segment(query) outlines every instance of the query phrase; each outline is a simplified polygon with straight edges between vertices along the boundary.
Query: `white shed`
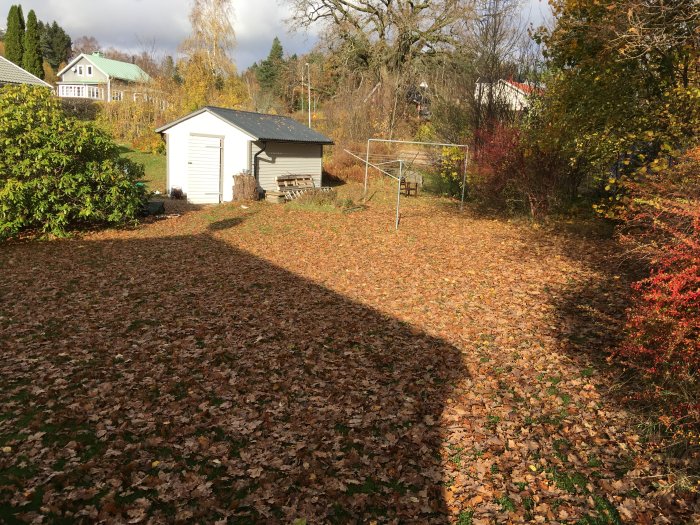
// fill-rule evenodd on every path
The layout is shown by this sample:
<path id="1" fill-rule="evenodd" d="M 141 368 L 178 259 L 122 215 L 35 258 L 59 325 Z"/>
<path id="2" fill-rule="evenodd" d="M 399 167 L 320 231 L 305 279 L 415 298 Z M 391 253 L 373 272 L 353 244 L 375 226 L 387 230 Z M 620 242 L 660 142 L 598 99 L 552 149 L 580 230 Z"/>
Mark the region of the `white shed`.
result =
<path id="1" fill-rule="evenodd" d="M 323 146 L 333 144 L 331 139 L 288 117 L 250 112 L 207 106 L 157 129 L 165 137 L 167 160 L 167 192 L 179 187 L 186 195 L 189 202 L 201 204 L 231 201 L 233 197 L 233 176 L 243 173 L 249 173 L 255 176 L 259 189 L 266 191 L 277 191 L 277 177 L 292 175 L 312 177 L 315 185 L 321 186 Z"/>

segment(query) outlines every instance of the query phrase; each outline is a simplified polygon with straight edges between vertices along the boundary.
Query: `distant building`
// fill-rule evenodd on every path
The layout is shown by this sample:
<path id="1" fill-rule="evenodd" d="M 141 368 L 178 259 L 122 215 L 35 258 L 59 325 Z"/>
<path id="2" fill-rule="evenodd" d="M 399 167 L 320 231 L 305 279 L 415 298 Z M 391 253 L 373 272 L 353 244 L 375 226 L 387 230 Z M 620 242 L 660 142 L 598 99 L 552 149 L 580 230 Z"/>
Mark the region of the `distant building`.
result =
<path id="1" fill-rule="evenodd" d="M 139 100 L 148 97 L 148 91 L 143 87 L 151 78 L 138 65 L 106 58 L 97 52 L 92 54 L 81 54 L 70 61 L 58 74 L 61 79 L 58 83 L 58 96 L 64 98 L 78 98 L 105 101 Z"/>
<path id="2" fill-rule="evenodd" d="M 488 103 L 489 90 L 493 90 L 493 100 L 504 105 L 512 111 L 519 112 L 527 109 L 530 105 L 530 100 L 532 95 L 542 92 L 542 88 L 510 80 L 501 79 L 493 84 L 485 82 L 477 82 L 475 86 L 475 100 L 480 101 L 482 105 Z"/>
<path id="3" fill-rule="evenodd" d="M 0 57 L 0 87 L 4 85 L 22 85 L 22 84 L 39 86 L 48 88 L 54 90 L 51 85 L 25 70 L 19 66 L 1 56 Z"/>

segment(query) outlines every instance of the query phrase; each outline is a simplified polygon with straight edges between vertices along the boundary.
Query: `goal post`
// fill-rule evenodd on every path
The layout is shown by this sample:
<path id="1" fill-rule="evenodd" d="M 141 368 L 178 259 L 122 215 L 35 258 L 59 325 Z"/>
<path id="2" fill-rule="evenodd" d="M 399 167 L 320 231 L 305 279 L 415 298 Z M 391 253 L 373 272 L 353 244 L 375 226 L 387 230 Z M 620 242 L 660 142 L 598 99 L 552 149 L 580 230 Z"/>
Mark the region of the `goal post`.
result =
<path id="1" fill-rule="evenodd" d="M 460 211 L 462 211 L 464 206 L 467 172 L 469 160 L 469 146 L 466 144 L 444 143 L 433 142 L 413 141 L 391 139 L 371 138 L 367 142 L 366 149 L 364 183 L 364 196 L 366 197 L 368 189 L 368 181 L 370 162 L 369 163 L 370 155 L 371 143 L 375 142 L 380 143 L 389 143 L 398 144 L 417 145 L 433 147 L 452 147 L 464 149 L 464 166 L 461 193 Z"/>

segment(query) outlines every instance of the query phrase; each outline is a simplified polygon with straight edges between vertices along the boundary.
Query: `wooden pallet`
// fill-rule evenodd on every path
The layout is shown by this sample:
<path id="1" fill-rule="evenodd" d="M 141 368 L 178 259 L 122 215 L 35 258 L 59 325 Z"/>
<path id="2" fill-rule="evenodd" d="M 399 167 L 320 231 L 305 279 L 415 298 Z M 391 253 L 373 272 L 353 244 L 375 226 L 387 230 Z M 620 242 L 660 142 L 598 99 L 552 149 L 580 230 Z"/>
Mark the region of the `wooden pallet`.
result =
<path id="1" fill-rule="evenodd" d="M 287 176 L 281 176 L 277 178 L 277 185 L 278 191 L 274 192 L 266 192 L 271 197 L 268 200 L 278 199 L 282 195 L 286 201 L 293 200 L 306 193 L 312 191 L 330 191 L 330 187 L 316 187 L 312 176 L 306 175 L 289 175 Z"/>

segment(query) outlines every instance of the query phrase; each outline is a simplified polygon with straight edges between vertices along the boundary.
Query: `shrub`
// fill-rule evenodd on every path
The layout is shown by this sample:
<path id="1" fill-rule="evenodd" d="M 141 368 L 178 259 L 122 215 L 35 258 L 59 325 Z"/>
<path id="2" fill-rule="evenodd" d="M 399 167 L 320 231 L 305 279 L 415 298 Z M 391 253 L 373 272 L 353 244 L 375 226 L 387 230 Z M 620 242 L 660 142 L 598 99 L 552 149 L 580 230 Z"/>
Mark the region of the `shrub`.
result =
<path id="1" fill-rule="evenodd" d="M 331 182 L 338 181 L 352 181 L 359 182 L 364 181 L 365 168 L 362 162 L 343 151 L 340 147 L 336 147 L 331 157 L 324 161 L 324 174 Z"/>
<path id="2" fill-rule="evenodd" d="M 135 184 L 143 175 L 143 166 L 120 157 L 119 149 L 110 137 L 91 124 L 68 117 L 62 111 L 58 100 L 46 89 L 27 86 L 15 87 L 6 86 L 0 90 L 0 139 L 2 146 L 0 153 L 0 238 L 10 237 L 29 229 L 64 236 L 68 229 L 83 225 L 101 223 L 117 223 L 135 218 L 141 210 L 145 200 L 143 188 Z"/>
<path id="3" fill-rule="evenodd" d="M 483 130 L 477 133 L 476 141 L 478 145 L 474 159 L 476 167 L 470 177 L 470 193 L 472 197 L 488 206 L 513 212 L 529 212 L 531 216 L 537 218 L 545 215 L 555 208 L 572 199 L 572 194 L 571 171 L 566 169 L 563 160 L 557 151 L 551 151 L 542 147 L 528 129 L 501 125 L 497 125 L 491 130 Z"/>
<path id="4" fill-rule="evenodd" d="M 460 196 L 462 192 L 462 185 L 464 178 L 464 168 L 465 152 L 461 148 L 455 147 L 443 147 L 434 162 L 435 168 L 439 182 L 437 189 L 439 193 L 446 194 L 452 196 Z"/>
<path id="5" fill-rule="evenodd" d="M 615 355 L 626 364 L 653 381 L 649 396 L 658 398 L 663 391 L 665 400 L 657 399 L 663 407 L 664 414 L 660 419 L 681 434 L 700 428 L 700 406 L 697 385 L 697 378 L 700 365 L 700 178 L 700 147 L 688 153 L 681 161 L 655 173 L 651 169 L 647 175 L 628 184 L 629 202 L 625 215 L 625 240 L 632 245 L 634 254 L 643 254 L 650 271 L 649 276 L 634 284 L 634 301 L 628 312 L 627 337 Z M 668 403 L 669 393 L 679 401 Z"/>
<path id="6" fill-rule="evenodd" d="M 700 148 L 685 157 L 681 162 L 643 181 L 629 184 L 631 200 L 625 218 L 627 222 L 626 241 L 634 243 L 637 253 L 644 253 L 651 268 L 651 275 L 635 284 L 636 302 L 630 313 L 628 327 L 630 338 L 620 351 L 636 367 L 651 375 L 673 378 L 677 380 L 694 378 L 700 364 L 700 182 L 697 175 L 700 170 Z"/>
<path id="7" fill-rule="evenodd" d="M 520 135 L 516 129 L 503 126 L 499 126 L 490 132 L 483 130 L 478 132 L 476 139 L 477 146 L 474 161 L 476 166 L 472 170 L 470 178 L 470 194 L 478 201 L 490 207 L 501 209 L 510 208 L 509 204 L 512 199 L 519 200 L 524 200 L 523 196 L 517 192 L 513 193 L 513 183 L 516 178 L 515 171 L 522 170 L 521 161 L 518 150 L 520 146 Z"/>
<path id="8" fill-rule="evenodd" d="M 330 191 L 308 191 L 298 196 L 287 205 L 291 208 L 295 208 L 310 211 L 336 211 L 343 206 L 338 199 L 337 191 L 332 190 Z"/>
<path id="9" fill-rule="evenodd" d="M 363 209 L 365 207 L 356 205 L 352 197 L 348 196 L 340 198 L 336 190 L 326 191 L 312 190 L 314 191 L 307 191 L 290 202 L 287 206 L 293 209 L 299 209 L 307 211 L 342 212 L 348 212 Z"/>

